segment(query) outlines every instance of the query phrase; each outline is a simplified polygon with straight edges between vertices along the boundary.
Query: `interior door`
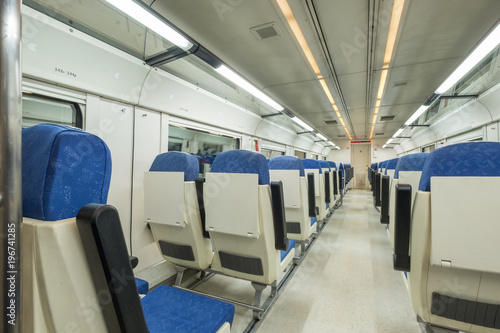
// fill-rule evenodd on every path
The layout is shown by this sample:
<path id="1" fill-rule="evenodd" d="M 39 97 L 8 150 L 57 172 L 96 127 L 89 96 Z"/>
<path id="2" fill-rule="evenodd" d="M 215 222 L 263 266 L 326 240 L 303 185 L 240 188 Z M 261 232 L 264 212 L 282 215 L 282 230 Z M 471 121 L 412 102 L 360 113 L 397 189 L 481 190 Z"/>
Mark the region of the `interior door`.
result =
<path id="1" fill-rule="evenodd" d="M 351 156 L 352 166 L 354 169 L 353 187 L 357 189 L 368 189 L 368 174 L 367 169 L 370 162 L 370 144 L 351 144 Z"/>

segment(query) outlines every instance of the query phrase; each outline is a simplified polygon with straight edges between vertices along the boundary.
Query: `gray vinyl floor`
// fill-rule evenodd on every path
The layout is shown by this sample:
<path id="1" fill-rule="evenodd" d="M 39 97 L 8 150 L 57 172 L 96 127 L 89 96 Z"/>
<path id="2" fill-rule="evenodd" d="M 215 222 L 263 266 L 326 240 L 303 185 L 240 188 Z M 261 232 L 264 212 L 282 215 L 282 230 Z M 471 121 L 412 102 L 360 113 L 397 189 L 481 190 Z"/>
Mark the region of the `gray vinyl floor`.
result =
<path id="1" fill-rule="evenodd" d="M 257 333 L 332 332 L 371 332 L 418 333 L 422 332 L 418 325 L 410 301 L 402 273 L 392 270 L 392 252 L 388 234 L 385 228 L 379 221 L 379 214 L 373 206 L 371 192 L 363 190 L 351 190 L 346 195 L 343 206 L 334 213 L 320 235 L 267 315 L 258 325 Z M 234 299 L 249 303 L 253 301 L 253 289 L 248 282 L 222 276 L 215 276 L 195 289 L 205 292 Z M 252 311 L 237 305 L 231 333 L 242 333 L 252 318 Z"/>

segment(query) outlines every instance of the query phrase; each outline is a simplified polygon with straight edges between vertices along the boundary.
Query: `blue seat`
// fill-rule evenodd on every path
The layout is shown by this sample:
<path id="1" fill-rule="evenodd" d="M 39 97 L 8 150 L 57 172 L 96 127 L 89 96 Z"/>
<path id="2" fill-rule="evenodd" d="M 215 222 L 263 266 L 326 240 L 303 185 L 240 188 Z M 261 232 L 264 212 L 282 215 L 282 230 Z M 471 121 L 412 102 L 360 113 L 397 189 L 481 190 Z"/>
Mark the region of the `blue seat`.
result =
<path id="1" fill-rule="evenodd" d="M 206 187 L 214 189 L 210 194 L 205 193 L 206 203 L 206 223 L 213 245 L 216 250 L 212 270 L 218 271 L 227 275 L 245 279 L 266 285 L 270 285 L 280 280 L 283 271 L 293 259 L 293 252 L 282 262 L 280 250 L 288 251 L 289 245 L 286 232 L 285 209 L 282 199 L 282 182 L 270 182 L 269 166 L 265 157 L 261 154 L 255 152 L 243 150 L 232 150 L 221 153 L 216 157 L 211 170 L 207 175 Z"/>
<path id="2" fill-rule="evenodd" d="M 416 193 L 412 211 L 411 204 L 411 188 L 400 183 L 405 171 L 399 170 L 399 184 L 397 188 L 396 199 L 398 203 L 396 216 L 394 268 L 408 272 L 408 283 L 413 307 L 418 316 L 426 323 L 459 331 L 476 332 L 488 332 L 500 329 L 500 323 L 497 310 L 500 303 L 500 294 L 497 289 L 500 284 L 500 263 L 497 259 L 500 248 L 498 237 L 500 231 L 498 197 L 500 197 L 500 142 L 472 142 L 450 145 L 437 149 L 429 154 L 425 161 L 419 183 L 419 191 Z M 414 166 L 422 162 L 412 161 Z"/>
<path id="3" fill-rule="evenodd" d="M 216 333 L 226 323 L 232 324 L 235 309 L 233 305 L 195 294 L 165 286 L 159 286 L 144 298 L 141 301 L 149 333 L 162 333 L 167 332 L 190 333 L 194 332 L 211 333 Z"/>
<path id="4" fill-rule="evenodd" d="M 146 280 L 138 279 L 140 278 L 135 278 L 135 280 L 137 288 L 139 294 L 144 295 L 148 293 L 149 289 L 149 284 Z"/>
<path id="5" fill-rule="evenodd" d="M 144 208 L 146 221 L 150 224 L 153 235 L 159 250 L 164 258 L 175 265 L 178 273 L 176 283 L 181 284 L 183 273 L 186 267 L 202 270 L 209 268 L 213 260 L 213 254 L 211 242 L 205 229 L 205 218 L 203 202 L 199 199 L 203 197 L 203 179 L 198 179 L 199 171 L 198 159 L 193 155 L 180 152 L 168 152 L 157 155 L 149 170 L 144 177 Z"/>
<path id="6" fill-rule="evenodd" d="M 326 214 L 327 216 L 330 212 L 330 207 L 333 208 L 334 195 L 333 190 L 333 182 L 332 171 L 330 165 L 327 161 L 319 161 L 321 167 L 323 172 L 325 187 L 325 196 L 326 210 Z M 328 183 L 327 181 L 328 178 Z"/>
<path id="7" fill-rule="evenodd" d="M 302 160 L 294 156 L 278 156 L 269 160 L 269 171 L 271 180 L 282 181 L 283 185 L 287 226 L 287 235 L 289 239 L 295 239 L 300 243 L 308 239 L 315 229 L 311 228 L 310 221 L 308 195 L 309 193 Z"/>

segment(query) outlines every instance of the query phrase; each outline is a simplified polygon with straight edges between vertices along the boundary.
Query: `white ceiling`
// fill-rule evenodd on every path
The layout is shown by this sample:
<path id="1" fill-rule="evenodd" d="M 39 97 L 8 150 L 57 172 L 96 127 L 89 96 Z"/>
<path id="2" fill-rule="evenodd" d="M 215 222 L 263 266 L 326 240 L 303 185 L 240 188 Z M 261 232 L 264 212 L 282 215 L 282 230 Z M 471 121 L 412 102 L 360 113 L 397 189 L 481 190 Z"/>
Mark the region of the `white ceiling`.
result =
<path id="1" fill-rule="evenodd" d="M 151 6 L 170 21 L 284 106 L 303 119 L 334 142 L 339 140 L 339 135 L 346 135 L 341 125 L 327 125 L 324 121 L 338 119 L 290 29 L 275 0 L 155 0 Z M 391 137 L 498 21 L 500 17 L 500 0 L 406 0 L 395 48 L 390 67 L 386 87 L 374 133 L 385 133 L 376 137 Z M 385 48 L 393 0 L 288 0 L 290 5 L 319 66 L 344 117 L 350 120 L 347 124 L 353 138 L 365 138 L 370 134 L 371 124 Z M 283 35 L 259 41 L 251 32 L 251 28 L 272 22 L 277 25 Z M 394 121 L 380 122 L 380 116 L 395 115 Z M 394 82 L 407 81 L 406 86 L 394 87 Z M 338 80 L 340 91 L 335 84 L 334 76 Z M 370 32 L 371 20 L 376 20 Z M 329 61 L 333 65 L 334 73 L 328 65 Z M 318 27 L 321 27 L 323 35 L 318 34 Z M 323 49 L 320 40 L 324 37 Z M 343 108 L 342 98 L 347 109 Z M 150 4 L 153 0 L 143 1 Z"/>

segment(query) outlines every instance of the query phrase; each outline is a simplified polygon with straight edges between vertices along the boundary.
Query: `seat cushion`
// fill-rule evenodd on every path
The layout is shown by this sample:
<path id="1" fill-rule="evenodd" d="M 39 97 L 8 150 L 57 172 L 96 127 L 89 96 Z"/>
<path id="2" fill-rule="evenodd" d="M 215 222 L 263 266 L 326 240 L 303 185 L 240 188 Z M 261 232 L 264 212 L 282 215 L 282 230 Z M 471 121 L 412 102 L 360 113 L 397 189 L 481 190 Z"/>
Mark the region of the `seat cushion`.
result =
<path id="1" fill-rule="evenodd" d="M 258 174 L 258 185 L 269 185 L 270 183 L 269 168 L 267 159 L 261 154 L 255 152 L 243 150 L 231 150 L 218 154 L 214 161 L 210 172 L 219 173 L 241 173 Z"/>
<path id="2" fill-rule="evenodd" d="M 289 239 L 289 246 L 287 250 L 285 251 L 281 251 L 281 261 L 283 261 L 290 251 L 292 251 L 295 247 L 295 240 Z"/>
<path id="3" fill-rule="evenodd" d="M 22 134 L 22 162 L 23 216 L 39 220 L 54 221 L 75 217 L 80 209 L 88 203 L 106 203 L 111 175 L 111 155 L 107 146 L 99 137 L 81 130 L 65 126 L 46 124 L 42 124 L 23 129 Z"/>
<path id="4" fill-rule="evenodd" d="M 142 295 L 146 295 L 148 292 L 149 288 L 149 284 L 147 281 L 137 278 L 135 278 L 136 286 L 137 284 L 138 293 Z"/>
<path id="5" fill-rule="evenodd" d="M 156 156 L 156 157 L 151 166 L 149 171 L 164 172 L 184 172 L 184 181 L 188 182 L 193 181 L 199 176 L 199 162 L 196 156 L 181 152 L 168 152 Z"/>
<path id="6" fill-rule="evenodd" d="M 235 309 L 234 305 L 223 302 L 175 288 L 167 286 L 159 286 L 153 290 L 141 300 L 144 313 L 148 328 L 150 333 L 162 333 L 166 332 L 187 333 L 197 332 L 204 333 L 215 333 L 226 322 L 232 323 Z"/>
<path id="7" fill-rule="evenodd" d="M 299 176 L 304 178 L 305 174 L 302 160 L 294 156 L 278 156 L 269 160 L 269 170 L 299 170 Z"/>
<path id="8" fill-rule="evenodd" d="M 311 217 L 311 226 L 315 224 L 314 223 L 318 222 L 317 221 L 317 217 Z"/>
<path id="9" fill-rule="evenodd" d="M 437 149 L 430 153 L 424 164 L 419 186 L 419 191 L 431 191 L 431 186 L 430 181 L 432 176 L 445 177 L 496 177 L 500 176 L 500 142 L 468 142 L 450 145 L 442 148 Z"/>

